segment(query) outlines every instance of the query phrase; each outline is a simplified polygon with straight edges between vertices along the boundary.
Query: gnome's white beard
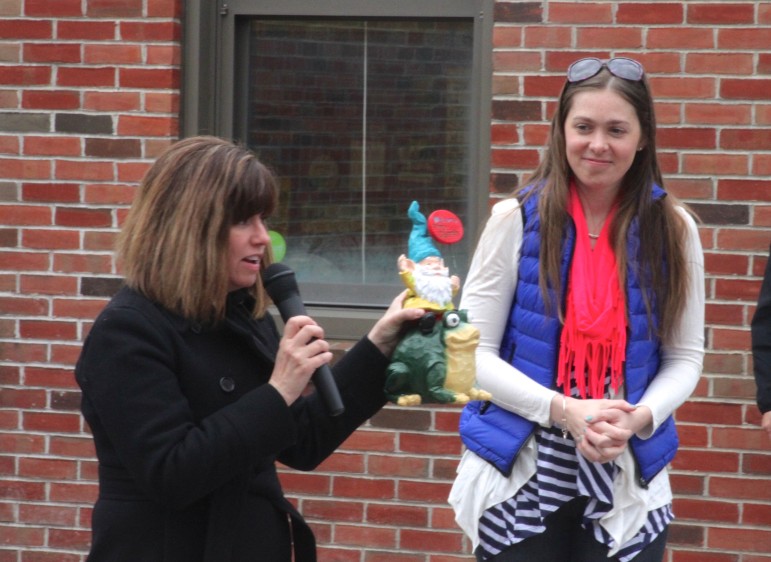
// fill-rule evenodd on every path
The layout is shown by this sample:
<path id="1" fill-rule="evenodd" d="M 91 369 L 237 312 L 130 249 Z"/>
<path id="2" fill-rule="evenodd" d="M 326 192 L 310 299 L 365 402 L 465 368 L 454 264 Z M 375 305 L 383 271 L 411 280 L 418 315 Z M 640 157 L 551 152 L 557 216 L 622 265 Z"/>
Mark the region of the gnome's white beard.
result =
<path id="1" fill-rule="evenodd" d="M 416 264 L 413 274 L 415 288 L 415 292 L 418 296 L 427 301 L 438 304 L 443 307 L 452 301 L 452 285 L 449 276 L 449 270 L 445 268 L 438 270 L 426 267 Z"/>

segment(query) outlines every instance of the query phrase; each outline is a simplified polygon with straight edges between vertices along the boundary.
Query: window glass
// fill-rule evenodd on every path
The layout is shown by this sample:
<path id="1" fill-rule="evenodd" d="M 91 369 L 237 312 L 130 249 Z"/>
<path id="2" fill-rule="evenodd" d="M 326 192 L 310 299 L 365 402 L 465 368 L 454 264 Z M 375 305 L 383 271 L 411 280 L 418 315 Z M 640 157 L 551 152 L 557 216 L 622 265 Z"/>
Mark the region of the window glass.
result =
<path id="1" fill-rule="evenodd" d="M 415 199 L 426 217 L 438 209 L 450 210 L 467 225 L 475 188 L 471 183 L 470 160 L 478 140 L 471 139 L 473 23 L 470 19 L 431 19 L 287 18 L 251 18 L 248 23 L 248 70 L 245 114 L 233 118 L 246 120 L 245 141 L 279 177 L 281 189 L 280 207 L 269 226 L 283 236 L 287 245 L 283 262 L 295 270 L 308 303 L 365 306 L 386 304 L 401 287 L 396 264 L 399 254 L 408 253 L 408 239 L 412 226 L 406 210 Z M 436 244 L 452 273 L 464 276 L 471 242 L 468 232 L 458 244 Z"/>

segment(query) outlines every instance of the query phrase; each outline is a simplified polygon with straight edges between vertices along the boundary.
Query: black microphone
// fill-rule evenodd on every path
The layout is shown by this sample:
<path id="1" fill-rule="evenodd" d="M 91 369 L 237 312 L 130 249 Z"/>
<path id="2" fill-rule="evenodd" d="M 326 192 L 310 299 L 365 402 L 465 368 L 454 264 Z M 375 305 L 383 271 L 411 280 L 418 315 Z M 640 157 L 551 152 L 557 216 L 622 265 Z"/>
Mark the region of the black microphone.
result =
<path id="1" fill-rule="evenodd" d="M 266 268 L 262 275 L 263 286 L 280 313 L 282 318 L 285 323 L 292 317 L 300 315 L 306 315 L 305 307 L 300 296 L 294 273 L 288 266 L 280 263 L 274 263 Z M 344 410 L 344 406 L 329 365 L 324 364 L 314 372 L 312 379 L 330 415 L 335 416 L 342 414 Z"/>

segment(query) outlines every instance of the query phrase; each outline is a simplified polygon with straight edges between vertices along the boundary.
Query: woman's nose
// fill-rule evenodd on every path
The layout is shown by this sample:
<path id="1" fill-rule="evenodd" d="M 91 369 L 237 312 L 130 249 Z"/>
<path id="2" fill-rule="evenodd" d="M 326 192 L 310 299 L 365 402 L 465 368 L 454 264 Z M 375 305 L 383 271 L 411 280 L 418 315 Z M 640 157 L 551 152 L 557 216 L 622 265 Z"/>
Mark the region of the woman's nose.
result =
<path id="1" fill-rule="evenodd" d="M 596 132 L 592 137 L 590 141 L 590 148 L 596 152 L 601 152 L 606 150 L 608 146 L 607 138 L 604 133 Z"/>
<path id="2" fill-rule="evenodd" d="M 262 220 L 258 220 L 254 226 L 251 237 L 253 243 L 260 245 L 265 245 L 269 243 L 270 239 L 268 229 L 264 222 Z"/>

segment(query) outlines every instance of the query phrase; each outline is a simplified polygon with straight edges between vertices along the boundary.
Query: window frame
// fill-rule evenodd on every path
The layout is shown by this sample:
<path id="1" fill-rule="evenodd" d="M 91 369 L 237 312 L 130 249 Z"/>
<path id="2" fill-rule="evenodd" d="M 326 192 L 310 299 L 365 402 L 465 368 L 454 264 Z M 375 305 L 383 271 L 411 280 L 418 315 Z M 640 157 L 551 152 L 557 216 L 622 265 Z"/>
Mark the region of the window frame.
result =
<path id="1" fill-rule="evenodd" d="M 246 114 L 246 107 L 236 107 L 236 100 L 246 100 L 246 81 L 238 79 L 249 74 L 243 70 L 248 63 L 247 57 L 238 55 L 248 52 L 245 44 L 236 45 L 236 41 L 247 39 L 241 28 L 248 25 L 247 18 L 259 17 L 340 18 L 457 18 L 473 20 L 472 89 L 469 137 L 473 144 L 469 153 L 468 220 L 465 236 L 476 236 L 487 214 L 490 170 L 490 131 L 492 88 L 492 40 L 494 0 L 332 0 L 324 2 L 313 0 L 187 0 L 185 9 L 183 31 L 183 81 L 181 117 L 181 133 L 184 137 L 202 134 L 210 134 L 238 140 L 243 131 L 233 131 L 234 114 Z M 330 305 L 308 307 L 308 311 L 325 327 L 326 337 L 344 339 L 360 337 L 382 313 L 384 306 L 350 307 Z"/>

